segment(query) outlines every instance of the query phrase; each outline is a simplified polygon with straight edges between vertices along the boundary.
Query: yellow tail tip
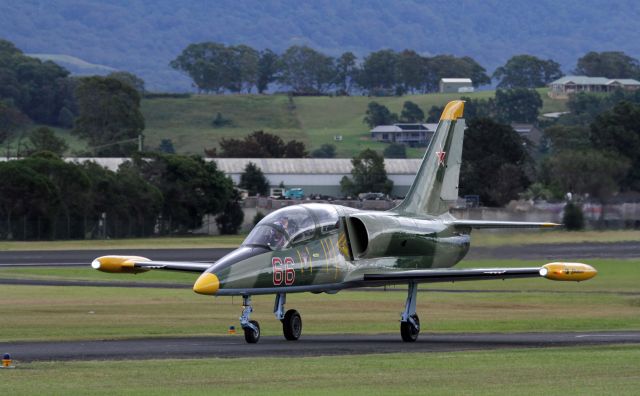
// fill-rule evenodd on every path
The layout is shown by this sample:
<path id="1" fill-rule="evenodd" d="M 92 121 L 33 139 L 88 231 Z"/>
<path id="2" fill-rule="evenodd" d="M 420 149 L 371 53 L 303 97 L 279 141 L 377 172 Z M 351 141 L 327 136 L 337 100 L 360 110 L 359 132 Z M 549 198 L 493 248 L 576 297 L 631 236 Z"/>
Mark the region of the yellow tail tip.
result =
<path id="1" fill-rule="evenodd" d="M 464 101 L 460 100 L 454 100 L 456 101 L 451 101 L 447 104 L 442 113 L 440 120 L 456 120 L 462 117 L 464 110 Z"/>

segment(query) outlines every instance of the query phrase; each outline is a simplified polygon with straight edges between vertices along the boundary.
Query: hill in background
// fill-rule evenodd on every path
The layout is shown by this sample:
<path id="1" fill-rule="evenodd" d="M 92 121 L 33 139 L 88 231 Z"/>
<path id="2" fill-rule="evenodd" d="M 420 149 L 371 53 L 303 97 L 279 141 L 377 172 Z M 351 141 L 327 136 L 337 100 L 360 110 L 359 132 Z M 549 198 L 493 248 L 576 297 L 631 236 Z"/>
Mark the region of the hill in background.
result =
<path id="1" fill-rule="evenodd" d="M 597 0 L 540 0 L 429 2 L 414 0 L 395 2 L 380 0 L 357 1 L 331 0 L 304 2 L 289 0 L 268 2 L 261 0 L 218 0 L 214 2 L 154 0 L 126 1 L 25 0 L 0 2 L 0 36 L 13 42 L 27 53 L 40 53 L 75 56 L 91 63 L 134 72 L 146 80 L 149 90 L 182 91 L 190 89 L 190 80 L 169 68 L 168 64 L 190 43 L 205 41 L 250 45 L 258 49 L 269 48 L 279 52 L 294 44 L 305 44 L 333 56 L 350 50 L 360 56 L 384 48 L 416 50 L 424 55 L 449 54 L 471 56 L 491 72 L 513 55 L 526 53 L 559 61 L 565 71 L 572 70 L 578 58 L 589 51 L 620 50 L 634 57 L 640 57 L 640 2 L 629 0 L 611 1 Z"/>
<path id="2" fill-rule="evenodd" d="M 309 151 L 319 148 L 324 143 L 335 144 L 337 157 L 350 158 L 367 147 L 381 152 L 388 144 L 370 141 L 369 127 L 362 122 L 368 103 L 374 100 L 387 107 L 393 112 L 400 113 L 405 100 L 418 104 L 426 112 L 433 106 L 444 106 L 448 101 L 458 99 L 461 94 L 429 94 L 425 95 L 408 95 L 400 97 L 380 97 L 374 98 L 362 96 L 342 97 L 294 97 L 291 103 L 286 95 L 227 95 L 219 96 L 195 95 L 189 98 L 163 98 L 142 100 L 142 110 L 146 121 L 145 146 L 149 149 L 157 148 L 162 139 L 171 139 L 177 152 L 203 155 L 203 149 L 216 147 L 221 138 L 241 138 L 256 130 L 261 130 L 278 135 L 286 141 L 294 139 L 304 142 Z M 540 89 L 544 105 L 540 113 L 566 111 L 565 101 L 549 99 L 545 89 Z M 211 123 L 218 113 L 231 120 L 232 127 L 214 128 Z M 476 99 L 494 97 L 495 91 L 484 91 L 463 95 Z M 410 148 L 406 151 L 409 157 L 418 158 L 424 154 L 424 148 Z M 343 141 L 334 141 L 334 135 L 342 135 Z"/>

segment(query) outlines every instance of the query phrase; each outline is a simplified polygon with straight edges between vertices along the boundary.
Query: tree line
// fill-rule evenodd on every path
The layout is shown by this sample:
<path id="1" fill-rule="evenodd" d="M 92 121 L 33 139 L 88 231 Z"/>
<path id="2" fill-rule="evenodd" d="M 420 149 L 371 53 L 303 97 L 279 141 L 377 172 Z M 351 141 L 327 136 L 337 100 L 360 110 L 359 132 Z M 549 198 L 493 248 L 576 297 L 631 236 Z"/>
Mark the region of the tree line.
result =
<path id="1" fill-rule="evenodd" d="M 496 81 L 498 88 L 530 88 L 543 87 L 548 83 L 563 76 L 559 63 L 551 59 L 543 59 L 525 54 L 513 56 L 490 76 L 478 62 L 469 56 L 458 57 L 451 55 L 424 56 L 411 49 L 397 51 L 386 49 L 373 52 L 359 59 L 353 52 L 346 52 L 334 58 L 305 45 L 293 45 L 280 55 L 269 49 L 257 50 L 246 45 L 227 45 L 213 42 L 191 43 L 170 63 L 171 67 L 188 75 L 199 92 L 218 94 L 228 92 L 233 93 L 252 92 L 265 93 L 275 83 L 278 89 L 284 89 L 296 95 L 324 95 L 328 94 L 349 95 L 355 92 L 376 96 L 401 95 L 408 93 L 426 93 L 438 91 L 440 79 L 447 77 L 470 78 L 476 87 Z M 611 78 L 640 78 L 640 65 L 638 60 L 618 51 L 590 52 L 578 59 L 574 73 L 589 76 L 605 76 Z"/>
<path id="2" fill-rule="evenodd" d="M 204 215 L 227 213 L 238 209 L 237 198 L 234 194 L 232 181 L 217 169 L 215 162 L 205 162 L 201 157 L 159 154 L 143 157 L 135 157 L 121 165 L 117 171 L 111 171 L 93 162 L 76 163 L 66 162 L 51 152 L 38 152 L 24 159 L 0 162 L 0 182 L 3 186 L 0 196 L 0 238 L 29 240 L 36 239 L 79 239 L 140 237 L 154 235 L 182 234 L 202 226 Z M 226 227 L 228 221 L 219 214 L 219 224 Z M 242 221 L 240 217 L 240 223 L 233 222 L 236 233 Z"/>

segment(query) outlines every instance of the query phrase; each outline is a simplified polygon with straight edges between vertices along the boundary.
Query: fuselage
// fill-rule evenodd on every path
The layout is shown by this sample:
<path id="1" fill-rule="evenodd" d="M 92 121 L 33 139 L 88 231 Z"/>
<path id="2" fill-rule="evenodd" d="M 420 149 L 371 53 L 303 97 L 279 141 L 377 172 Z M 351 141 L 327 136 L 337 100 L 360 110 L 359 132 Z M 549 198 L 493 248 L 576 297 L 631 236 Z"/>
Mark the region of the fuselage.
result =
<path id="1" fill-rule="evenodd" d="M 216 295 L 249 295 L 285 292 L 334 292 L 341 289 L 361 286 L 364 272 L 369 274 L 390 271 L 451 267 L 461 260 L 469 250 L 470 234 L 462 234 L 446 224 L 447 218 L 422 218 L 402 216 L 392 212 L 380 212 L 362 211 L 343 206 L 326 204 L 304 204 L 282 208 L 265 217 L 255 228 L 240 247 L 219 260 L 206 272 L 214 274 L 219 280 L 219 288 Z"/>

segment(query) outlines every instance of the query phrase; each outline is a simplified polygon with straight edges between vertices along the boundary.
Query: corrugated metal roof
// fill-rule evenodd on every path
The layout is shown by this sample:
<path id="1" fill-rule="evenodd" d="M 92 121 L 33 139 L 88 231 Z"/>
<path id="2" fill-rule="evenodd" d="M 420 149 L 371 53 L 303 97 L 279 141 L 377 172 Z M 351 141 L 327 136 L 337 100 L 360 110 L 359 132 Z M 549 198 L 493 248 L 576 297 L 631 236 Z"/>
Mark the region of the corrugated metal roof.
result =
<path id="1" fill-rule="evenodd" d="M 249 162 L 253 162 L 266 174 L 350 174 L 352 167 L 351 159 L 291 158 L 282 159 L 278 158 L 215 158 L 218 168 L 222 171 L 229 174 L 234 173 L 242 173 Z M 416 174 L 422 160 L 419 159 L 385 159 L 385 168 L 388 174 Z"/>
<path id="2" fill-rule="evenodd" d="M 249 162 L 253 162 L 266 174 L 350 174 L 352 167 L 351 159 L 337 158 L 325 159 L 317 158 L 206 158 L 205 161 L 215 161 L 219 169 L 227 174 L 236 174 L 243 173 L 246 166 Z M 416 174 L 421 162 L 421 159 L 385 159 L 385 168 L 388 174 L 405 174 L 412 175 Z M 121 164 L 130 158 L 82 158 L 68 157 L 65 161 L 80 163 L 87 161 L 92 161 L 115 172 Z"/>
<path id="3" fill-rule="evenodd" d="M 433 132 L 437 129 L 438 123 L 422 123 L 424 124 L 403 124 L 385 125 L 381 125 L 374 128 L 369 132 L 382 132 L 386 133 L 399 132 L 414 132 L 412 131 L 421 132 Z M 413 129 L 409 128 L 410 125 L 413 126 L 422 126 Z"/>
<path id="4" fill-rule="evenodd" d="M 441 78 L 441 82 L 446 83 L 467 83 L 472 84 L 472 80 L 469 78 Z"/>
<path id="5" fill-rule="evenodd" d="M 632 79 L 611 79 L 604 77 L 573 76 L 565 76 L 548 84 L 553 85 L 559 84 L 562 85 L 569 83 L 573 83 L 579 85 L 608 85 L 612 83 L 617 82 L 623 85 L 640 85 L 639 81 Z"/>

